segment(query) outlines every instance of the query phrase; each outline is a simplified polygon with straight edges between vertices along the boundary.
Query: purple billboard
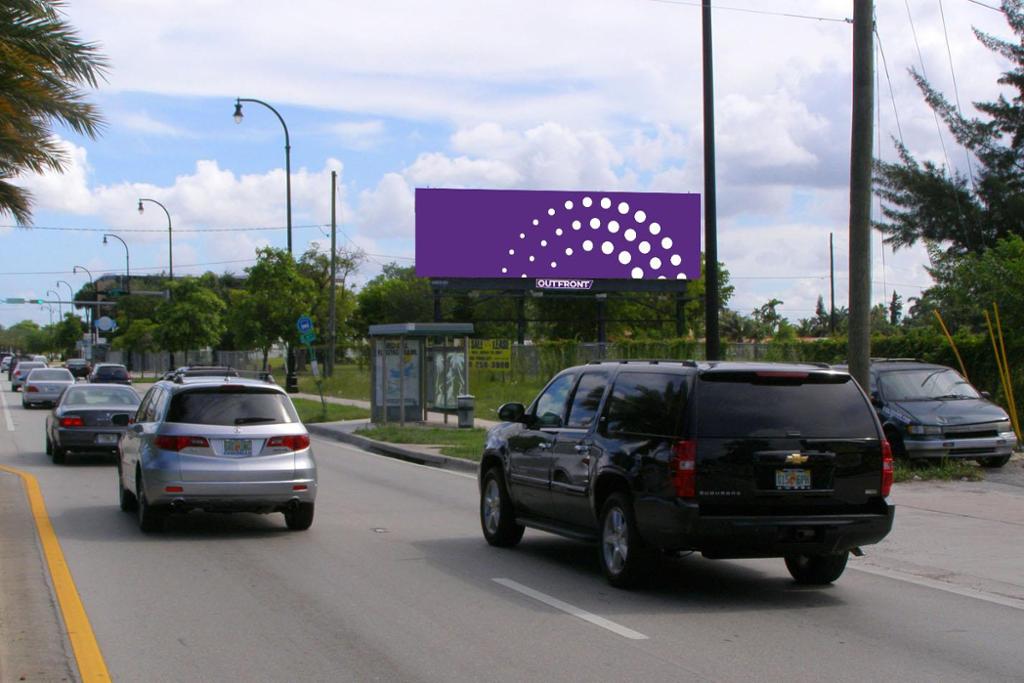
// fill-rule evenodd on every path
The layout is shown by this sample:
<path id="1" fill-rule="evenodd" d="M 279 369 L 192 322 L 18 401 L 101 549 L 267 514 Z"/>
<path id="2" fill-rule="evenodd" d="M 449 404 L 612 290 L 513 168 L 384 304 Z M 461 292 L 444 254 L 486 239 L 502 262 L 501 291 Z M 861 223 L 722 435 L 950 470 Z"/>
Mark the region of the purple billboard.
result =
<path id="1" fill-rule="evenodd" d="M 700 276 L 700 198 L 698 194 L 554 191 L 417 189 L 415 197 L 416 225 L 416 274 L 421 277 L 446 278 L 641 279 L 650 280 L 694 279 Z"/>

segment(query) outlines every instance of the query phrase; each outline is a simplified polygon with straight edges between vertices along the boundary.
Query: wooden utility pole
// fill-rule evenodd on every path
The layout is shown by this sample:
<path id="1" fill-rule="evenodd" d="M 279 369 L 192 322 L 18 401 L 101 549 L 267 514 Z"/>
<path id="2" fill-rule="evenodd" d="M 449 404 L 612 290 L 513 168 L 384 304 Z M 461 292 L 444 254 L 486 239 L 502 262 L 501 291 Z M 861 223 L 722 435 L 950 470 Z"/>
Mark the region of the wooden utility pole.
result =
<path id="1" fill-rule="evenodd" d="M 328 377 L 332 376 L 335 363 L 337 322 L 336 317 L 336 215 L 337 171 L 331 171 L 331 240 L 330 273 L 329 318 L 329 326 L 328 337 L 329 345 L 326 362 L 326 373 Z"/>
<path id="2" fill-rule="evenodd" d="M 720 360 L 719 315 L 720 300 L 718 282 L 717 232 L 714 108 L 713 63 L 711 16 L 711 0 L 702 0 L 703 105 L 704 149 L 704 196 L 705 306 L 706 360 Z"/>
<path id="3" fill-rule="evenodd" d="M 872 167 L 872 150 L 874 107 L 873 94 L 873 0 L 854 0 L 853 35 L 853 69 L 850 192 L 849 245 L 849 319 L 848 360 L 850 373 L 867 392 L 869 388 L 871 272 L 870 252 L 871 236 L 870 216 Z"/>
<path id="4" fill-rule="evenodd" d="M 835 286 L 834 253 L 834 246 L 833 233 L 830 233 L 829 245 L 830 249 L 830 307 L 829 322 L 830 335 L 834 336 L 836 332 Z"/>

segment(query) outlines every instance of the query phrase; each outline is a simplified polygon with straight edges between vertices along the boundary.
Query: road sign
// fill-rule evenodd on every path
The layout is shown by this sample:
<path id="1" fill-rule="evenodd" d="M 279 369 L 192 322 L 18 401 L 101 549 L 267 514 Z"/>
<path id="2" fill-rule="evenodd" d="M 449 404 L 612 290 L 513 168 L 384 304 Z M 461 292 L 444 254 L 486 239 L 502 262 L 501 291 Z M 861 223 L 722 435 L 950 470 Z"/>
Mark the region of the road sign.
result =
<path id="1" fill-rule="evenodd" d="M 316 338 L 316 334 L 310 330 L 309 332 L 305 332 L 300 335 L 300 339 L 301 343 L 307 345 L 312 343 Z"/>
<path id="2" fill-rule="evenodd" d="M 299 332 L 305 334 L 311 332 L 313 328 L 313 323 L 310 317 L 306 315 L 303 315 L 298 318 L 296 325 Z"/>
<path id="3" fill-rule="evenodd" d="M 6 298 L 4 303 L 11 304 L 21 304 L 26 303 L 25 298 Z"/>

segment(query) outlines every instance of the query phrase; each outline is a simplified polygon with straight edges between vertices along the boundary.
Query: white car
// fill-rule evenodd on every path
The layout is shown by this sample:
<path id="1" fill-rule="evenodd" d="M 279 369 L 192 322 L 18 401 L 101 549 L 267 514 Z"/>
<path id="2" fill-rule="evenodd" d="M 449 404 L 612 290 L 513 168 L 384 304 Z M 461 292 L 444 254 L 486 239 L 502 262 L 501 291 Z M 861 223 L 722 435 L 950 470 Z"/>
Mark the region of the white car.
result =
<path id="1" fill-rule="evenodd" d="M 27 409 L 36 405 L 45 404 L 56 405 L 64 391 L 75 384 L 75 377 L 65 368 L 37 368 L 30 371 L 24 382 L 22 394 L 22 406 Z"/>

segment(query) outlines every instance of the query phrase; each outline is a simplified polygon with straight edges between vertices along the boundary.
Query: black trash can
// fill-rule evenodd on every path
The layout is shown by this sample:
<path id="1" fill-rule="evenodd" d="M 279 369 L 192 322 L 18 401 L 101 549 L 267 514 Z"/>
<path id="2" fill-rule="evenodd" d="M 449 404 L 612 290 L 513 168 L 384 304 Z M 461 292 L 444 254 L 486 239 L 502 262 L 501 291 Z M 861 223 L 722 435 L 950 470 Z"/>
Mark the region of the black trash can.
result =
<path id="1" fill-rule="evenodd" d="M 472 395 L 465 394 L 457 396 L 457 406 L 458 428 L 472 428 L 474 425 L 474 401 L 475 397 Z"/>

